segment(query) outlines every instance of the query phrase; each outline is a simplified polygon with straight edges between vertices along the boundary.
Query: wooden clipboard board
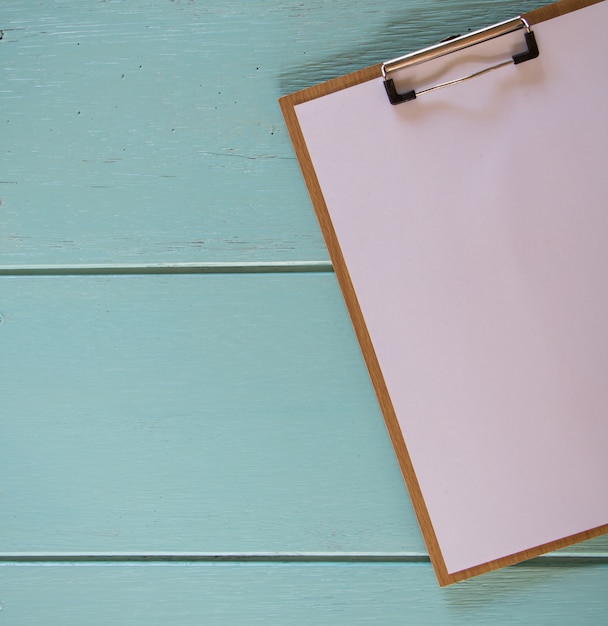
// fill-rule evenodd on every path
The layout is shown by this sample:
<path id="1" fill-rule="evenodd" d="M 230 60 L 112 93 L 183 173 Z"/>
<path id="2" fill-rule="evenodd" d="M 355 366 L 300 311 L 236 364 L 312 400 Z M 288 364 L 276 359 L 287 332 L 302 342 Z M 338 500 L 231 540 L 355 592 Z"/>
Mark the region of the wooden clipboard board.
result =
<path id="1" fill-rule="evenodd" d="M 436 227 L 428 224 L 424 213 L 415 213 L 409 208 L 407 189 L 418 176 L 428 176 L 428 168 L 435 167 L 434 157 L 423 154 L 419 160 L 410 161 L 410 168 L 390 170 L 390 173 L 383 177 L 386 170 L 373 170 L 373 167 L 363 171 L 356 170 L 361 154 L 367 150 L 367 146 L 355 142 L 351 146 L 349 134 L 338 122 L 339 110 L 346 111 L 351 114 L 350 105 L 360 95 L 365 96 L 378 83 L 378 89 L 388 80 L 387 66 L 390 68 L 392 61 L 384 65 L 379 64 L 284 97 L 279 100 L 301 168 L 390 434 L 431 559 L 441 586 L 534 557 L 608 532 L 608 496 L 606 495 L 606 484 L 608 483 L 608 467 L 602 456 L 606 456 L 608 429 L 608 395 L 593 401 L 588 398 L 595 392 L 602 374 L 608 373 L 608 333 L 604 332 L 597 319 L 608 312 L 608 298 L 601 283 L 578 292 L 580 281 L 576 277 L 565 278 L 566 283 L 571 279 L 573 292 L 581 301 L 579 308 L 571 316 L 580 315 L 576 328 L 587 323 L 599 325 L 595 331 L 596 337 L 585 336 L 569 343 L 563 340 L 566 357 L 557 351 L 536 361 L 534 350 L 552 350 L 551 332 L 559 333 L 560 330 L 575 322 L 569 319 L 562 319 L 566 314 L 559 313 L 563 305 L 558 303 L 556 313 L 551 316 L 547 333 L 543 325 L 538 326 L 538 320 L 532 322 L 526 316 L 532 319 L 536 314 L 534 289 L 526 296 L 534 302 L 532 304 L 511 304 L 507 299 L 507 308 L 512 306 L 511 317 L 522 316 L 515 322 L 522 324 L 524 334 L 530 332 L 530 342 L 534 344 L 530 349 L 530 365 L 525 357 L 521 367 L 515 370 L 529 368 L 527 377 L 519 371 L 505 369 L 504 376 L 514 378 L 509 382 L 516 386 L 505 396 L 511 412 L 502 415 L 499 409 L 496 416 L 489 416 L 487 429 L 484 422 L 479 430 L 463 435 L 458 430 L 458 414 L 438 419 L 436 432 L 424 430 L 432 412 L 450 411 L 452 406 L 461 401 L 465 411 L 477 406 L 476 394 L 471 392 L 478 376 L 481 388 L 487 388 L 486 394 L 491 398 L 494 380 L 483 368 L 484 358 L 488 359 L 488 370 L 493 368 L 491 359 L 497 355 L 493 347 L 484 353 L 488 341 L 493 342 L 493 326 L 490 324 L 489 329 L 482 328 L 485 343 L 476 344 L 470 351 L 462 336 L 469 337 L 470 330 L 456 331 L 453 338 L 443 327 L 452 323 L 449 316 L 442 316 L 442 304 L 452 306 L 455 301 L 465 315 L 475 312 L 464 299 L 479 298 L 480 307 L 499 307 L 504 300 L 503 289 L 489 295 L 483 291 L 488 285 L 483 275 L 484 261 L 470 266 L 471 258 L 461 262 L 462 255 L 467 253 L 451 250 L 460 246 L 466 251 L 477 246 L 483 251 L 484 245 L 492 246 L 492 237 L 487 243 L 484 234 L 477 239 L 468 239 L 470 231 L 463 229 L 459 239 L 450 242 L 450 230 L 434 235 L 435 249 L 440 257 L 444 249 L 450 249 L 442 266 L 434 261 L 426 259 L 423 246 L 418 252 L 419 257 L 407 256 L 419 243 L 416 235 L 412 235 L 412 225 L 421 227 L 419 237 L 424 238 L 426 232 L 435 232 Z M 590 209 L 592 215 L 585 217 L 586 221 L 598 220 L 576 239 L 568 240 L 568 219 L 573 219 L 570 213 L 557 217 L 563 221 L 562 225 L 554 225 L 552 215 L 547 234 L 540 237 L 539 241 L 525 241 L 520 245 L 522 239 L 526 240 L 526 220 L 531 223 L 536 210 L 518 213 L 520 221 L 514 226 L 509 220 L 516 219 L 508 216 L 504 225 L 492 223 L 491 228 L 499 243 L 498 247 L 507 246 L 511 273 L 506 277 L 501 274 L 501 280 L 509 285 L 517 281 L 518 285 L 513 287 L 515 293 L 520 294 L 538 279 L 542 287 L 541 294 L 551 298 L 559 298 L 560 288 L 552 284 L 553 279 L 544 275 L 538 278 L 556 253 L 552 243 L 544 240 L 553 237 L 561 238 L 564 232 L 566 238 L 558 242 L 561 246 L 571 246 L 573 250 L 563 249 L 564 256 L 571 253 L 585 258 L 574 262 L 574 267 L 582 272 L 589 266 L 608 261 L 608 256 L 601 251 L 604 238 L 608 244 L 608 236 L 595 238 L 594 232 L 602 231 L 608 222 L 600 215 L 605 212 L 598 206 L 600 192 L 606 191 L 606 184 L 598 180 L 597 173 L 576 170 L 578 157 L 572 160 L 571 179 L 591 177 L 590 185 L 584 182 L 583 186 L 591 186 L 591 201 L 585 200 L 584 205 L 596 208 Z M 509 89 L 520 90 L 520 97 L 534 94 L 534 80 L 542 82 L 544 75 L 551 72 L 547 69 L 544 55 L 550 54 L 551 30 L 541 24 L 553 19 L 557 25 L 559 17 L 594 10 L 599 16 L 599 10 L 591 5 L 602 4 L 601 0 L 565 0 L 522 15 L 522 28 L 533 33 L 536 32 L 538 41 L 532 42 L 532 47 L 537 44 L 541 51 L 538 59 L 529 59 L 529 68 L 533 68 L 535 62 L 537 79 L 524 80 L 521 87 L 512 73 L 505 80 Z M 371 111 L 383 111 L 382 115 L 411 117 L 414 124 L 421 118 L 424 125 L 426 113 L 419 113 L 426 106 L 436 109 L 438 122 L 446 115 L 447 123 L 454 120 L 450 106 L 456 110 L 456 114 L 467 118 L 468 129 L 473 128 L 470 118 L 476 116 L 483 120 L 485 113 L 483 107 L 489 102 L 495 109 L 503 109 L 486 93 L 488 101 L 480 103 L 471 116 L 460 98 L 466 98 L 466 89 L 448 85 L 445 91 L 448 98 L 456 100 L 453 102 L 439 104 L 433 98 L 434 94 L 416 99 L 415 108 L 406 113 L 397 112 L 413 105 L 404 97 L 404 102 L 394 105 L 387 103 L 384 110 L 379 98 L 387 98 L 387 94 L 374 95 Z M 378 220 L 401 219 L 404 210 L 413 214 L 403 223 L 395 223 L 395 229 L 404 231 L 403 256 L 408 258 L 403 263 L 396 256 L 385 256 L 381 241 L 372 242 L 377 235 L 374 222 L 356 225 L 362 215 L 377 212 L 378 205 L 374 204 L 374 192 L 393 184 L 403 186 L 405 190 L 401 202 L 395 202 L 396 206 L 379 211 Z M 482 352 L 474 355 L 476 373 L 463 377 L 462 388 L 452 382 L 458 375 L 458 367 L 445 370 L 453 373 L 430 383 L 428 376 L 432 379 L 433 369 L 443 368 L 441 351 L 435 347 L 427 351 L 433 353 L 435 360 L 429 356 L 421 339 L 422 348 L 417 343 L 417 336 L 407 339 L 404 344 L 399 342 L 402 339 L 391 335 L 391 332 L 400 333 L 399 328 L 408 328 L 410 309 L 416 309 L 416 313 L 411 315 L 418 320 L 418 327 L 424 336 L 438 337 L 437 342 L 447 337 L 447 341 L 454 341 L 450 354 L 453 361 L 462 353 L 463 369 L 468 368 L 468 352 Z M 432 300 L 436 296 L 425 290 L 425 274 L 445 272 L 452 281 L 444 284 L 453 285 L 458 274 L 451 266 L 454 258 L 456 265 L 462 262 L 465 269 L 473 266 L 474 284 L 465 297 L 459 292 L 445 300 L 442 292 L 438 297 L 435 310 L 430 304 L 428 313 L 430 330 L 426 326 L 424 307 L 419 311 L 416 303 L 427 296 Z M 484 493 L 469 493 L 467 478 L 494 471 L 494 461 L 476 466 L 476 458 L 471 453 L 462 458 L 450 447 L 451 436 L 455 447 L 462 441 L 467 446 L 472 441 L 498 459 L 496 465 L 503 463 L 502 474 L 497 473 L 496 481 L 498 495 L 488 494 L 488 501 L 493 501 L 487 508 L 497 509 L 485 521 Z M 420 264 L 420 274 L 412 269 L 403 271 L 418 299 L 403 306 L 405 289 L 400 301 L 396 296 L 393 303 L 389 293 L 375 291 L 375 283 L 382 280 L 383 272 L 397 275 L 387 289 L 392 290 L 398 283 L 402 268 L 409 263 Z M 474 172 L 467 191 L 466 185 L 461 189 L 460 182 L 463 170 L 446 172 L 452 166 L 446 167 L 442 161 L 437 172 L 440 187 L 442 176 L 452 175 L 457 188 L 455 196 L 471 193 L 477 199 L 477 206 L 480 210 L 484 204 L 476 195 L 479 180 L 485 179 L 485 164 L 489 162 L 484 155 L 465 155 L 480 170 L 477 179 Z M 546 368 L 540 366 L 546 361 L 551 371 L 555 370 L 557 385 L 561 389 L 564 378 L 574 388 L 563 392 L 563 397 L 551 398 L 548 408 L 543 405 L 542 389 L 552 389 L 550 381 L 544 381 Z M 432 386 L 413 400 L 409 396 L 416 396 L 415 383 L 410 390 L 403 391 L 398 375 L 401 374 L 404 385 L 407 386 L 407 378 L 416 370 L 418 362 L 422 370 L 425 367 L 432 373 L 422 380 L 420 387 Z M 545 421 L 552 418 L 555 404 L 572 404 L 554 423 L 540 425 L 537 430 L 526 431 L 532 414 L 532 422 L 537 408 L 544 416 Z M 539 453 L 538 464 L 556 464 L 553 469 L 534 468 L 533 450 L 562 450 L 569 437 L 573 452 L 564 458 L 552 459 L 550 452 Z M 373 267 L 378 263 L 373 245 L 376 245 L 379 259 L 391 259 L 393 266 L 367 271 L 356 250 L 368 245 L 368 238 L 372 240 L 368 250 L 368 264 Z M 378 130 L 380 144 L 382 141 L 390 143 L 392 138 L 397 142 L 403 142 L 403 152 L 418 150 L 422 141 L 416 136 L 410 145 L 401 137 L 395 137 L 391 130 Z M 510 167 L 514 159 L 529 159 L 534 170 L 534 154 L 530 154 L 525 145 L 521 147 L 521 154 L 505 157 L 504 162 L 488 167 L 487 172 L 493 177 L 498 168 Z M 533 408 L 525 406 L 523 400 L 511 400 L 518 395 L 517 384 L 523 382 L 525 388 L 530 377 L 541 377 L 540 381 L 530 385 Z M 328 104 L 330 110 L 323 123 L 331 138 L 323 139 L 323 126 L 314 131 L 317 117 L 323 117 L 318 111 L 324 107 L 326 96 L 342 98 L 337 104 Z M 606 82 L 588 85 L 585 103 L 595 97 L 605 102 Z M 590 364 L 584 363 L 581 370 L 577 369 L 578 359 L 584 359 L 584 352 L 576 352 L 579 349 L 570 347 L 575 344 L 588 343 L 587 352 L 592 351 L 594 360 Z M 523 428 L 521 451 L 509 438 L 513 430 L 506 431 L 504 424 L 514 422 L 511 429 Z M 597 150 L 597 144 L 593 144 L 593 135 L 606 137 L 606 123 L 599 128 L 591 129 L 588 134 L 592 142 L 581 149 Z M 391 344 L 404 347 L 413 352 L 409 361 L 402 361 L 400 355 L 391 353 Z M 510 350 L 511 332 L 519 332 L 506 327 L 505 336 L 498 340 L 498 350 Z M 526 254 L 532 254 L 533 280 L 517 265 L 528 263 Z M 369 295 L 366 290 L 383 295 L 385 308 L 374 309 L 374 298 L 379 296 Z M 543 148 L 544 135 L 532 133 L 533 149 Z M 479 217 L 479 210 L 471 217 L 471 227 L 479 229 L 486 223 Z M 525 409 L 527 422 L 519 421 L 518 412 L 513 409 L 520 401 Z M 555 199 L 551 198 L 545 203 L 547 206 L 538 213 L 538 220 L 546 217 Z M 399 94 L 414 91 L 411 86 L 398 85 L 390 87 Z M 572 472 L 561 474 L 557 469 L 559 464 L 573 463 Z M 588 314 L 589 298 L 599 300 L 596 313 Z M 354 205 L 351 213 L 344 218 L 344 198 Z M 519 190 L 517 181 L 514 182 L 513 206 L 516 206 L 519 191 L 523 194 L 525 189 Z M 504 232 L 514 228 L 514 241 L 504 243 Z M 592 499 L 585 488 L 588 483 L 595 483 L 595 499 Z M 547 247 L 548 251 L 538 258 L 528 251 Z M 454 397 L 435 403 L 437 396 L 443 396 L 443 387 L 449 387 L 445 395 Z M 551 191 L 559 201 L 561 176 L 555 182 L 556 191 Z M 573 361 L 565 365 L 563 371 L 554 364 L 561 359 Z M 577 406 L 587 417 L 581 420 L 580 430 L 575 423 L 579 418 Z M 509 492 L 515 488 L 526 492 L 520 503 L 519 496 Z M 427 191 L 424 188 L 416 194 L 415 199 L 426 198 Z M 502 153 L 495 150 L 487 157 L 496 159 L 498 154 L 503 162 Z M 456 213 L 459 205 L 450 213 L 447 219 L 459 219 Z M 547 505 L 537 513 L 535 505 L 547 500 Z M 502 318 L 496 324 L 499 335 L 505 324 Z M 513 477 L 508 476 L 510 457 L 513 459 Z M 588 259 L 584 249 L 598 248 Z M 467 512 L 455 509 L 468 508 L 471 502 L 471 517 L 467 518 Z M 437 203 L 437 196 L 429 191 L 430 203 Z M 488 316 L 480 317 L 476 324 L 483 326 Z M 534 187 L 534 173 L 525 185 Z M 578 371 L 591 372 L 583 381 Z M 433 450 L 433 440 L 438 438 L 442 443 Z M 356 173 L 349 180 L 345 173 L 350 169 Z M 546 312 L 552 308 L 539 304 L 538 309 Z M 479 89 L 482 89 L 482 78 L 476 78 L 466 84 L 480 81 Z M 441 150 L 441 142 L 435 141 L 432 148 Z M 350 219 L 354 225 L 352 235 L 347 224 Z M 488 409 L 481 401 L 478 411 L 486 411 Z M 333 147 L 341 142 L 349 145 L 339 146 L 334 155 Z M 401 80 L 399 72 L 408 73 L 400 68 L 396 73 L 397 81 Z M 576 474 L 580 465 L 578 459 L 587 464 Z M 518 470 L 522 464 L 528 463 L 528 470 Z M 505 435 L 505 449 L 501 449 L 501 438 Z M 561 29 L 570 27 L 565 22 L 559 22 Z M 592 241 L 587 246 L 583 237 L 591 237 Z M 359 122 L 351 123 L 359 134 Z M 441 197 L 449 197 L 450 191 L 444 190 Z M 524 52 L 530 52 L 530 41 L 526 38 L 527 49 Z M 447 82 L 459 83 L 452 75 Z M 394 181 L 395 176 L 402 172 L 402 179 Z M 454 523 L 449 522 L 451 505 Z M 472 74 L 486 74 L 478 68 Z M 344 190 L 350 187 L 354 189 L 354 195 Z M 440 214 L 439 219 L 446 219 L 447 212 Z M 537 125 L 543 127 L 544 114 Z M 540 441 L 530 442 L 530 437 L 540 438 Z M 603 162 L 602 155 L 591 155 Z M 536 335 L 547 335 L 542 342 Z M 413 171 L 412 161 L 420 170 Z M 500 537 L 514 536 L 501 542 Z M 558 503 L 559 498 L 563 498 L 563 508 Z M 547 111 L 551 111 L 552 103 L 548 102 Z M 488 263 L 489 271 L 494 267 L 491 261 Z M 334 184 L 333 179 L 346 179 Z M 505 220 L 500 215 L 491 219 Z M 441 454 L 441 450 L 448 450 L 448 455 Z M 312 109 L 310 103 L 320 103 Z M 562 520 L 571 514 L 572 520 Z M 544 528 L 556 526 L 544 533 Z M 545 470 L 544 478 L 537 478 Z M 500 68 L 495 73 L 497 75 L 504 70 Z M 372 131 L 372 144 L 376 139 Z M 595 379 L 598 368 L 602 370 Z M 459 354 L 458 348 L 466 347 Z M 437 467 L 436 476 L 432 464 Z M 538 229 L 538 224 L 529 227 Z M 479 530 L 474 525 L 479 521 Z M 495 45 L 499 37 L 493 38 Z M 564 119 L 564 125 L 571 121 Z M 393 153 L 399 159 L 398 151 Z M 525 203 L 525 197 L 518 200 Z M 432 323 L 436 322 L 437 327 L 433 328 Z M 564 492 L 560 493 L 560 483 Z M 560 318 L 555 322 L 552 317 Z M 600 18 L 606 15 L 604 10 Z M 468 289 L 465 279 L 465 291 Z M 571 89 L 565 84 L 564 89 Z M 337 164 L 334 159 L 341 159 Z M 454 480 L 451 475 L 458 475 Z M 365 142 L 365 134 L 361 134 Z"/>

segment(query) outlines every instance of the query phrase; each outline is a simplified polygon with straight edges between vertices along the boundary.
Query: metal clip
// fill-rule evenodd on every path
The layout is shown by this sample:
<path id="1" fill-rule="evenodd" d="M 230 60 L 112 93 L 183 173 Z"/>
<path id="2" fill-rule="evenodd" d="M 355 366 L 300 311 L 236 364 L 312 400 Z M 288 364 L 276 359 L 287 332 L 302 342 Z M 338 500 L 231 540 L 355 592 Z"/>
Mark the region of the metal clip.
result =
<path id="1" fill-rule="evenodd" d="M 416 52 L 383 63 L 381 68 L 385 87 L 389 100 L 394 105 L 415 99 L 419 96 L 447 86 L 457 84 L 507 65 L 520 63 L 539 57 L 539 51 L 534 34 L 525 18 L 521 16 L 469 34 L 449 39 L 443 42 Z M 524 52 L 516 54 L 510 59 L 463 77 L 452 80 L 418 91 L 413 90 L 402 93 L 397 92 L 393 79 L 387 75 L 412 66 L 452 53 L 518 30 L 525 29 L 524 36 L 527 48 Z"/>

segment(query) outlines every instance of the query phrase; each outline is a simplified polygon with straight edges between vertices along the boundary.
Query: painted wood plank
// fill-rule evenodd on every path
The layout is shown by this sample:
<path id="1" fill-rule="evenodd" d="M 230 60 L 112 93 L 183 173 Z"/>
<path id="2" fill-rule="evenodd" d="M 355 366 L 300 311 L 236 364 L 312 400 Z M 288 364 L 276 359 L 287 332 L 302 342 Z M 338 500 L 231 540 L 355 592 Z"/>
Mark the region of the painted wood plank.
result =
<path id="1" fill-rule="evenodd" d="M 143 0 L 98 2 L 91 0 L 3 0 L 0 18 L 0 126 L 0 265 L 104 263 L 327 260 L 327 254 L 276 101 L 281 95 L 434 42 L 454 32 L 483 26 L 547 2 L 540 0 L 446 0 L 438 4 L 420 0 L 354 0 L 293 2 L 288 0 Z"/>
<path id="2" fill-rule="evenodd" d="M 176 552 L 420 551 L 424 550 L 388 436 L 333 274 L 265 274 L 261 275 L 95 276 L 0 277 L 0 438 L 4 450 L 0 458 L 0 552 Z"/>
<path id="3" fill-rule="evenodd" d="M 295 274 L 0 277 L 0 467 L 0 552 L 111 553 L 174 552 L 426 553 L 381 415 L 333 274 Z M 591 553 L 607 549 L 608 543 L 596 543 L 582 549 Z"/>
<path id="4" fill-rule="evenodd" d="M 0 623 L 23 626 L 45 624 L 50 626 L 130 624 L 189 626 L 193 624 L 236 625 L 246 624 L 285 625 L 325 624 L 351 626 L 367 624 L 400 624 L 462 626 L 519 624 L 596 626 L 605 625 L 608 606 L 608 565 L 548 568 L 537 566 L 516 566 L 440 590 L 428 564 L 317 565 L 221 565 L 176 563 L 171 565 L 0 565 Z"/>

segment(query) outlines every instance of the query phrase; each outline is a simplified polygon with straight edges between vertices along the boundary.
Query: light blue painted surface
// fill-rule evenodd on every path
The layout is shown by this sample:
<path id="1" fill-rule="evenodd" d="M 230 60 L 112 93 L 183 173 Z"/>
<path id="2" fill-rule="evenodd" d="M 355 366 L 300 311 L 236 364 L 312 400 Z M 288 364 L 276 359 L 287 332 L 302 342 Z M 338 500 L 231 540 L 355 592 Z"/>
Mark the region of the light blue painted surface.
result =
<path id="1" fill-rule="evenodd" d="M 0 24 L 5 36 L 0 41 L 0 235 L 1 265 L 92 263 L 327 260 L 327 256 L 277 103 L 279 97 L 297 89 L 370 65 L 469 28 L 483 26 L 539 4 L 534 2 L 391 0 L 371 3 L 361 0 L 320 1 L 260 0 L 137 0 L 100 2 L 93 0 L 2 0 Z"/>
<path id="2" fill-rule="evenodd" d="M 423 545 L 372 388 L 333 273 L 282 275 L 1 277 L 0 286 L 0 416 L 2 494 L 0 498 L 0 552 L 301 552 L 424 552 Z"/>
<path id="3" fill-rule="evenodd" d="M 429 564 L 330 565 L 197 565 L 178 563 L 173 565 L 24 566 L 0 565 L 0 584 L 3 609 L 0 613 L 0 623 L 22 626 L 38 626 L 51 623 L 66 626 L 126 624 L 188 626 L 195 624 L 259 624 L 275 626 L 310 625 L 357 626 L 366 624 L 428 626 L 514 625 L 557 626 L 602 626 L 606 624 L 606 592 L 608 588 L 608 566 L 568 567 L 516 567 L 443 589 L 437 587 Z"/>
<path id="4" fill-rule="evenodd" d="M 424 547 L 334 274 L 308 274 L 1 277 L 0 284 L 0 407 L 1 475 L 0 552 L 156 553 L 165 551 L 223 553 L 249 552 L 424 553 Z"/>
<path id="5" fill-rule="evenodd" d="M 496 22 L 548 2 L 488 0 L 270 1 L 206 0 L 2 0 L 0 14 L 0 292 L 0 560 L 0 624 L 190 624 L 194 623 L 337 624 L 605 624 L 608 608 L 607 537 L 569 548 L 556 559 L 494 573 L 445 590 L 437 588 L 425 551 L 339 291 L 275 100 L 281 95 L 434 42 L 448 35 Z M 177 563 L 99 563 L 103 556 L 161 554 Z M 91 565 L 51 565 L 50 558 L 91 558 Z M 216 555 L 231 561 L 220 565 L 188 562 Z M 26 553 L 39 564 L 10 564 L 10 559 Z M 312 563 L 279 564 L 296 552 Z M 327 273 L 281 273 L 314 269 L 317 261 Z M 253 554 L 267 563 L 238 563 Z M 212 275 L 181 275 L 188 270 Z"/>

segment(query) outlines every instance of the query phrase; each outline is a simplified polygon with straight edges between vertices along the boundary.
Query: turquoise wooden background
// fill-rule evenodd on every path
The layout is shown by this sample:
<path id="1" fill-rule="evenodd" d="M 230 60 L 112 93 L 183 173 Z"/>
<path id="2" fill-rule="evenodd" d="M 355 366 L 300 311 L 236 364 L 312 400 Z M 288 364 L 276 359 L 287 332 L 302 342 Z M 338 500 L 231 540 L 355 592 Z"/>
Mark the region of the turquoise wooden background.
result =
<path id="1" fill-rule="evenodd" d="M 608 607 L 608 541 L 603 538 L 445 589 L 438 588 L 276 101 L 281 95 L 531 9 L 539 1 L 467 0 L 293 0 L 2 0 L 0 7 L 0 475 L 0 625 L 163 624 L 606 624 Z"/>

